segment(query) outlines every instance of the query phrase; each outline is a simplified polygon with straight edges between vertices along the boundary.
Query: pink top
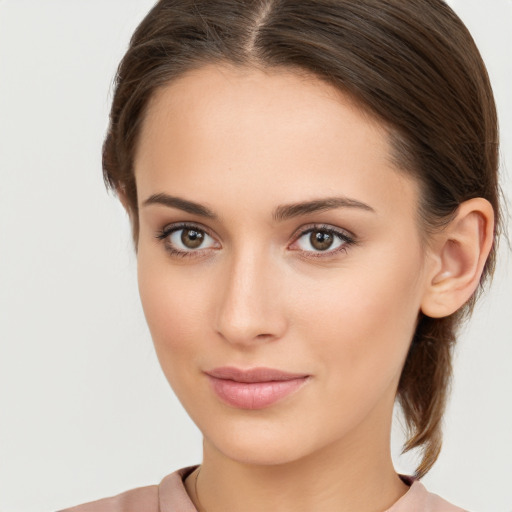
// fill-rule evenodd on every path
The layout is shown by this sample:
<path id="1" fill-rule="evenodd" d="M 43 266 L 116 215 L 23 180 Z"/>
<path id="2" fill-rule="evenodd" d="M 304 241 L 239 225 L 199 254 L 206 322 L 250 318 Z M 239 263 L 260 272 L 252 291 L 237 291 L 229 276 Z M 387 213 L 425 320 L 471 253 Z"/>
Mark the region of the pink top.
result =
<path id="1" fill-rule="evenodd" d="M 194 470 L 197 466 L 181 469 L 165 477 L 159 485 L 148 486 L 134 489 L 115 496 L 88 503 L 64 510 L 59 512 L 193 512 L 197 512 L 185 489 L 183 482 L 184 478 Z M 403 477 L 411 488 L 394 505 L 385 512 L 468 512 L 450 504 L 435 494 L 429 493 L 419 481 L 408 477 Z"/>

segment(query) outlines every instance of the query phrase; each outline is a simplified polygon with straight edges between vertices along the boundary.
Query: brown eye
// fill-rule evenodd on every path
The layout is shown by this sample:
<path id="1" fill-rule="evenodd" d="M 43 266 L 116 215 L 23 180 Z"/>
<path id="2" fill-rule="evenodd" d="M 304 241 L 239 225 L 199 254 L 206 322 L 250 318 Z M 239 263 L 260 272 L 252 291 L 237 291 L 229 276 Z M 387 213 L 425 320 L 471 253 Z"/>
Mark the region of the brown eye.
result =
<path id="1" fill-rule="evenodd" d="M 182 229 L 181 232 L 181 241 L 186 248 L 193 249 L 200 247 L 203 242 L 205 237 L 205 233 L 199 230 L 195 229 Z"/>
<path id="2" fill-rule="evenodd" d="M 188 226 L 178 225 L 170 225 L 163 229 L 156 237 L 163 241 L 166 249 L 174 255 L 178 253 L 185 255 L 185 254 L 200 253 L 204 250 L 215 249 L 220 249 L 220 244 L 204 230 L 193 225 Z"/>
<path id="3" fill-rule="evenodd" d="M 332 246 L 334 242 L 334 238 L 333 234 L 326 231 L 319 230 L 315 230 L 310 233 L 310 243 L 313 248 L 319 251 L 324 251 L 328 249 Z"/>
<path id="4" fill-rule="evenodd" d="M 327 256 L 334 255 L 340 251 L 347 250 L 349 246 L 355 243 L 354 238 L 346 231 L 334 226 L 332 227 L 317 226 L 310 229 L 305 229 L 302 233 L 293 243 L 290 247 L 293 250 L 299 250 L 304 253 L 318 256 L 323 255 Z"/>

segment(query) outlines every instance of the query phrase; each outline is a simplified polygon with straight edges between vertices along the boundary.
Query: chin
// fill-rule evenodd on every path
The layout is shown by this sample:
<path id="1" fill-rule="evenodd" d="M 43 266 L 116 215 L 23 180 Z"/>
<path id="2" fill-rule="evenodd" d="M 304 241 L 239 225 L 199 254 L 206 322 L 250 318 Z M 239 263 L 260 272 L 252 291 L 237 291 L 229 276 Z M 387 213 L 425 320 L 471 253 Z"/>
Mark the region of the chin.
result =
<path id="1" fill-rule="evenodd" d="M 241 464 L 259 466 L 274 466 L 292 463 L 302 458 L 307 455 L 307 451 L 299 451 L 296 445 L 287 447 L 286 443 L 278 442 L 273 443 L 263 442 L 253 443 L 255 442 L 234 442 L 230 441 L 225 443 L 220 442 L 215 445 L 216 449 L 221 452 L 226 457 Z"/>
<path id="2" fill-rule="evenodd" d="M 300 436 L 301 429 L 295 428 L 274 422 L 268 421 L 244 421 L 221 425 L 214 429 L 202 430 L 206 445 L 210 445 L 224 456 L 239 463 L 253 465 L 279 465 L 291 463 L 311 454 L 320 448 L 314 444 L 315 436 Z"/>

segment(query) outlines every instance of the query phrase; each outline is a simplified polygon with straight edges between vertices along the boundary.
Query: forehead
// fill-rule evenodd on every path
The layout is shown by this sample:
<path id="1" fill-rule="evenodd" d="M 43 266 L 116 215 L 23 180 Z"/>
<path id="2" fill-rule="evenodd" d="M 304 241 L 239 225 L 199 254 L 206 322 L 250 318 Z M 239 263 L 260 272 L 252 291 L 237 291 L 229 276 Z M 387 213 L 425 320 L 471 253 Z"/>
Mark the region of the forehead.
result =
<path id="1" fill-rule="evenodd" d="M 414 184 L 393 166 L 388 134 L 384 126 L 364 112 L 348 97 L 332 86 L 310 75 L 288 70 L 273 71 L 210 65 L 190 72 L 157 91 L 150 102 L 140 135 L 135 162 L 135 170 L 140 199 L 156 193 L 192 194 L 195 201 L 211 204 L 217 197 L 224 206 L 229 199 L 243 197 L 246 207 L 253 202 L 276 203 L 299 201 L 327 195 L 358 195 L 363 202 L 375 201 L 378 192 L 396 191 L 403 202 L 409 198 L 415 206 Z M 218 189 L 214 199 L 211 192 Z"/>

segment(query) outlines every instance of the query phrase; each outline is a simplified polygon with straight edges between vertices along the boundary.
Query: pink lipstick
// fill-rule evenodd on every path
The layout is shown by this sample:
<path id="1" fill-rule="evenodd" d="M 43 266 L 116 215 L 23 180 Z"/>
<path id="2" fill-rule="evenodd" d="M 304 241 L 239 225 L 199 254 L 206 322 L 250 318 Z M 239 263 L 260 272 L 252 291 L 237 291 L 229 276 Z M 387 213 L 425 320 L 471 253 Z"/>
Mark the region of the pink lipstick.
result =
<path id="1" fill-rule="evenodd" d="M 223 402 L 234 407 L 244 409 L 261 409 L 269 406 L 289 395 L 303 386 L 310 377 L 306 374 L 297 374 L 269 368 L 256 368 L 245 370 L 232 367 L 222 367 L 206 372 L 214 391 Z"/>

